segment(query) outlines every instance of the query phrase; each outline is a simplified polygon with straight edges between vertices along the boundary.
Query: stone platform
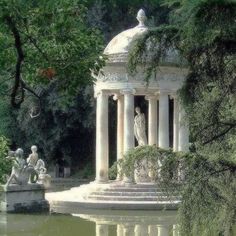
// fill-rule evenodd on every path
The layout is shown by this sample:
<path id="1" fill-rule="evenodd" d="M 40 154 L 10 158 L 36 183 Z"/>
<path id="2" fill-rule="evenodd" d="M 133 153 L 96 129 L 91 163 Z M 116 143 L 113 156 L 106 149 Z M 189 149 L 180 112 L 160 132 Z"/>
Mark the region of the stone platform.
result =
<path id="1" fill-rule="evenodd" d="M 45 189 L 44 185 L 40 184 L 36 184 L 18 185 L 13 184 L 6 187 L 7 186 L 0 186 L 0 199 L 1 203 L 0 207 L 0 211 L 5 212 L 12 212 L 16 213 L 21 212 L 19 213 L 26 212 L 37 212 L 48 211 L 49 209 L 49 205 L 47 200 L 45 200 Z"/>
<path id="2" fill-rule="evenodd" d="M 50 210 L 56 212 L 61 212 L 66 213 L 67 208 L 78 210 L 79 209 L 99 209 L 130 210 L 161 210 L 165 209 L 169 210 L 173 210 L 177 209 L 180 202 L 180 196 L 168 196 L 166 192 L 155 184 L 125 184 L 121 182 L 112 181 L 106 184 L 99 184 L 95 182 L 78 187 L 72 188 L 69 190 L 60 192 L 48 193 L 46 194 L 46 198 L 50 204 Z"/>

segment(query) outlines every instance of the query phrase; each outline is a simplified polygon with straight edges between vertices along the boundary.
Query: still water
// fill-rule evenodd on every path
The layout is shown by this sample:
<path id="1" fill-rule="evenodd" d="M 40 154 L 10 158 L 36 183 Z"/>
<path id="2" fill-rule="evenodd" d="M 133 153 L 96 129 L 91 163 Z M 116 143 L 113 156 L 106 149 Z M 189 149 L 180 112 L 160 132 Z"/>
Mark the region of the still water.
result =
<path id="1" fill-rule="evenodd" d="M 178 235 L 176 223 L 176 212 L 172 211 L 157 212 L 149 211 L 91 211 L 83 212 L 79 211 L 79 213 L 71 214 L 27 214 L 0 214 L 0 236 L 176 236 Z"/>

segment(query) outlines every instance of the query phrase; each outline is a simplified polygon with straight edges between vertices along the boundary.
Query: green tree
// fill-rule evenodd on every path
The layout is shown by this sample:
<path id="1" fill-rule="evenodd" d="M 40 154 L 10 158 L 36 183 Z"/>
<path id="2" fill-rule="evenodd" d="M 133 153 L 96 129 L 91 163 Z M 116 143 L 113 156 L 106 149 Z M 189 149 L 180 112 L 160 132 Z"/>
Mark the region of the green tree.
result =
<path id="1" fill-rule="evenodd" d="M 93 141 L 88 149 L 87 144 L 90 140 L 94 140 L 94 112 L 93 91 L 85 86 L 92 84 L 91 67 L 96 71 L 101 66 L 102 60 L 97 56 L 102 50 L 102 38 L 97 28 L 102 31 L 106 40 L 110 40 L 113 35 L 126 28 L 137 23 L 134 17 L 139 8 L 143 7 L 152 15 L 157 9 L 159 13 L 157 19 L 151 19 L 159 23 L 167 21 L 166 17 L 167 7 L 160 7 L 160 0 L 144 1 L 139 0 L 135 1 L 83 1 L 79 0 L 71 1 L 60 0 L 56 1 L 8 1 L 0 0 L 1 8 L 0 14 L 1 42 L 0 47 L 1 51 L 0 92 L 1 100 L 0 117 L 3 122 L 0 125 L 0 132 L 12 140 L 11 148 L 22 146 L 27 153 L 31 144 L 37 144 L 41 155 L 51 161 L 55 161 L 63 156 L 72 161 L 73 165 L 79 162 L 83 165 L 86 160 L 93 163 L 94 149 Z M 12 109 L 10 103 L 14 106 L 21 109 Z"/>
<path id="2" fill-rule="evenodd" d="M 82 1 L 78 0 L 70 1 L 61 0 L 55 1 L 51 0 L 47 1 L 5 0 L 1 0 L 0 3 L 0 59 L 0 77 L 1 81 L 9 83 L 10 89 L 11 102 L 12 106 L 18 108 L 24 100 L 27 91 L 40 100 L 40 98 L 35 91 L 34 85 L 49 83 L 53 80 L 57 80 L 56 86 L 62 97 L 61 101 L 68 104 L 70 98 L 77 95 L 79 87 L 92 83 L 91 68 L 95 71 L 99 68 L 102 62 L 98 55 L 101 51 L 102 42 L 102 38 L 98 30 L 90 27 L 86 24 L 86 12 L 87 10 Z"/>
<path id="3" fill-rule="evenodd" d="M 194 144 L 196 153 L 184 159 L 186 172 L 186 183 L 183 189 L 183 202 L 180 210 L 181 226 L 182 235 L 233 235 L 233 228 L 236 216 L 235 202 L 236 186 L 236 144 L 235 140 L 236 130 L 236 76 L 235 72 L 236 62 L 236 27 L 235 23 L 236 17 L 236 2 L 229 0 L 196 0 L 192 1 L 178 0 L 163 1 L 173 9 L 170 15 L 170 24 L 153 29 L 138 42 L 136 47 L 130 57 L 130 64 L 131 72 L 135 72 L 136 65 L 141 62 L 146 52 L 146 41 L 151 37 L 159 46 L 156 52 L 152 54 L 151 62 L 146 64 L 147 68 L 147 81 L 153 72 L 155 72 L 165 56 L 167 51 L 174 48 L 178 50 L 179 54 L 187 63 L 189 71 L 185 85 L 180 92 L 183 103 L 190 121 L 191 140 Z"/>
<path id="4" fill-rule="evenodd" d="M 41 115 L 32 119 L 28 113 L 28 108 L 32 102 L 32 98 L 27 98 L 21 108 L 17 115 L 17 119 L 19 130 L 24 137 L 23 142 L 21 137 L 18 138 L 17 143 L 22 146 L 28 148 L 35 143 L 39 148 L 40 154 L 47 159 L 48 162 L 55 162 L 54 163 L 63 158 L 68 162 L 68 165 L 76 166 L 86 164 L 86 162 L 92 162 L 93 150 L 93 139 L 95 123 L 95 114 L 93 94 L 92 88 L 89 87 L 80 89 L 79 93 L 67 107 L 62 108 L 60 105 L 60 101 L 58 93 L 53 84 L 51 86 L 47 86 L 47 88 L 41 92 L 42 97 L 41 104 L 42 102 Z M 91 143 L 91 146 L 86 144 Z"/>
<path id="5" fill-rule="evenodd" d="M 93 130 L 93 105 L 90 101 L 91 95 L 90 89 L 85 87 L 92 85 L 93 79 L 91 75 L 91 69 L 95 73 L 104 62 L 99 56 L 103 47 L 103 41 L 102 36 L 98 30 L 87 22 L 88 9 L 86 7 L 86 1 L 80 0 L 69 1 L 61 0 L 37 1 L 29 0 L 0 0 L 0 92 L 1 100 L 0 115 L 1 119 L 0 132 L 13 141 L 11 147 L 22 146 L 27 153 L 30 145 L 38 144 L 41 155 L 51 160 L 60 158 L 64 156 L 68 158 L 75 157 L 81 152 L 85 152 L 80 157 L 91 156 L 92 151 L 88 147 L 85 151 L 84 142 L 88 142 L 84 135 L 92 140 Z M 79 151 L 77 148 L 79 142 Z"/>

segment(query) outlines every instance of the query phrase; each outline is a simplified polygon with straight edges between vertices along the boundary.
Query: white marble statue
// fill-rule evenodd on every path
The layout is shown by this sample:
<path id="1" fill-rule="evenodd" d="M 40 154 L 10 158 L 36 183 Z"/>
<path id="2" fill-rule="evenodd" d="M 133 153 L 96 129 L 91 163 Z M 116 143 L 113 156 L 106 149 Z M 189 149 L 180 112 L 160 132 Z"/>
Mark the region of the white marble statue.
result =
<path id="1" fill-rule="evenodd" d="M 37 146 L 33 145 L 31 148 L 32 153 L 31 153 L 27 159 L 27 162 L 28 166 L 31 166 L 35 167 L 38 160 Z"/>
<path id="2" fill-rule="evenodd" d="M 12 160 L 13 162 L 12 171 L 10 176 L 6 184 L 6 186 L 13 184 L 23 185 L 28 183 L 31 173 L 34 172 L 34 168 L 32 167 L 27 166 L 25 159 L 23 157 L 24 154 L 23 149 L 19 148 L 18 148 L 14 154 L 13 156 L 13 152 L 10 152 L 10 154 L 7 158 Z"/>
<path id="3" fill-rule="evenodd" d="M 145 122 L 145 117 L 144 113 L 141 113 L 141 111 L 139 107 L 137 107 L 136 106 L 135 111 L 137 114 L 134 119 L 134 130 L 135 138 L 137 139 L 139 147 L 140 146 L 147 145 L 146 127 Z"/>
<path id="4" fill-rule="evenodd" d="M 30 183 L 36 183 L 38 181 L 39 175 L 39 174 L 35 167 L 36 167 L 37 163 L 39 159 L 38 160 L 37 146 L 33 145 L 31 148 L 32 153 L 28 156 L 27 161 L 28 168 L 29 167 L 33 167 L 35 171 L 33 172 L 32 173 L 30 177 Z"/>
<path id="5" fill-rule="evenodd" d="M 45 167 L 45 162 L 41 159 L 38 158 L 37 147 L 38 146 L 33 145 L 31 148 L 32 153 L 31 153 L 27 159 L 27 163 L 29 167 L 33 167 L 35 171 L 35 172 L 32 173 L 30 177 L 30 181 L 31 183 L 35 183 L 37 182 L 43 184 L 44 184 L 48 187 L 49 187 L 51 178 L 51 176 L 46 173 L 47 171 L 47 169 Z"/>
<path id="6" fill-rule="evenodd" d="M 38 180 L 37 182 L 44 185 L 47 188 L 49 188 L 51 183 L 51 177 L 48 173 L 47 175 L 47 170 L 45 166 L 45 162 L 41 159 L 39 159 L 36 164 L 35 169 L 38 174 Z"/>
<path id="7" fill-rule="evenodd" d="M 44 174 L 48 171 L 47 170 L 45 167 L 45 162 L 41 159 L 38 158 L 37 147 L 38 146 L 33 145 L 31 148 L 32 153 L 31 153 L 27 159 L 27 163 L 29 167 L 30 166 L 34 167 L 34 168 L 38 174 Z"/>

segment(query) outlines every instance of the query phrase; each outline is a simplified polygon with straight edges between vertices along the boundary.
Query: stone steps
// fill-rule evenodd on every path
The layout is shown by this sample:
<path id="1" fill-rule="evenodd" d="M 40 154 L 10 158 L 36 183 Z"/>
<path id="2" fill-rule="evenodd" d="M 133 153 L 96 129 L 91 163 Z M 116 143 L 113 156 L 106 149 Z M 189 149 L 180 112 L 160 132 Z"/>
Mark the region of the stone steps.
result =
<path id="1" fill-rule="evenodd" d="M 164 195 L 163 192 L 132 192 L 128 191 L 124 192 L 114 191 L 95 191 L 97 192 L 93 192 L 92 195 L 107 196 L 132 196 L 130 197 L 135 196 L 162 196 Z"/>
<path id="2" fill-rule="evenodd" d="M 109 186 L 109 188 L 98 189 L 91 192 L 90 193 L 85 199 L 87 200 L 96 201 L 104 201 L 125 202 L 123 201 L 132 202 L 144 202 L 171 201 L 175 201 L 180 199 L 177 195 L 173 194 L 171 195 L 173 196 L 168 196 L 168 195 L 164 189 L 159 187 L 159 186 L 151 184 L 138 184 L 134 185 L 113 185 Z"/>
<path id="3" fill-rule="evenodd" d="M 162 201 L 174 201 L 178 199 L 176 197 L 158 196 L 131 196 L 133 197 L 127 196 L 116 196 L 106 195 L 108 196 L 102 195 L 91 195 L 86 199 L 90 200 L 105 201 L 139 201 L 139 202 L 142 201 L 146 202 L 147 201 L 155 201 L 153 202 Z"/>
<path id="4" fill-rule="evenodd" d="M 155 184 L 128 184 L 118 183 L 114 181 L 106 184 L 101 184 L 93 182 L 87 185 L 83 185 L 79 187 L 75 187 L 69 190 L 60 193 L 50 194 L 47 195 L 49 200 L 53 207 L 52 208 L 69 206 L 74 207 L 97 209 L 120 209 L 124 210 L 131 209 L 136 210 L 171 209 L 176 209 L 181 200 L 181 198 L 176 194 L 172 194 L 169 196 L 170 192 L 166 190 Z"/>
<path id="5" fill-rule="evenodd" d="M 152 184 L 146 183 L 148 184 L 119 184 L 115 185 L 115 184 L 110 186 L 110 188 L 130 188 L 128 189 L 135 188 L 139 188 L 139 189 L 143 188 L 147 189 L 145 188 L 153 188 L 157 189 L 158 187 L 160 190 L 160 186 L 156 184 Z"/>
<path id="6" fill-rule="evenodd" d="M 137 188 L 129 188 L 131 189 L 123 188 L 112 188 L 110 189 L 105 189 L 102 191 L 107 192 L 108 190 L 108 192 L 112 191 L 113 192 L 131 192 L 129 193 L 136 192 L 151 192 L 149 193 L 153 192 L 157 192 L 157 189 L 155 188 L 145 188 L 147 189 L 141 188 L 143 189 Z"/>

